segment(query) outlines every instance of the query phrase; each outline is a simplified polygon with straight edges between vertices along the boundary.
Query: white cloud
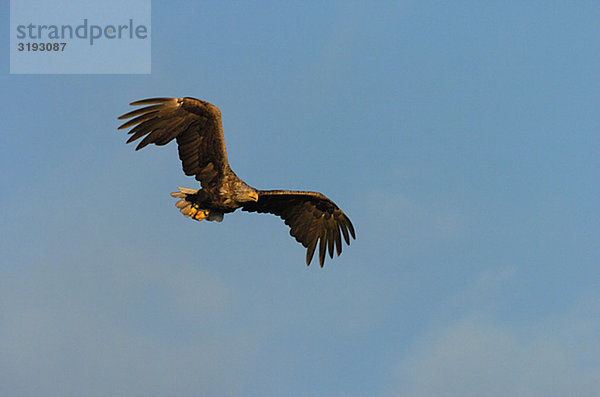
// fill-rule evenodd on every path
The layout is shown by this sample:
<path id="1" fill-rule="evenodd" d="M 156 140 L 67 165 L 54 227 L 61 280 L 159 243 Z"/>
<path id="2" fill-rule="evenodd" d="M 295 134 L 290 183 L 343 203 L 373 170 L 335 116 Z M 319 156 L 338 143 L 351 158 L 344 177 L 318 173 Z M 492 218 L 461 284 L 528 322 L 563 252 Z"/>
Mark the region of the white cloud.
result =
<path id="1" fill-rule="evenodd" d="M 501 288 L 514 279 L 517 274 L 517 270 L 515 266 L 506 266 L 498 268 L 490 268 L 485 270 L 471 282 L 469 286 L 452 301 L 453 306 L 460 307 L 480 307 L 481 305 L 492 306 L 493 308 L 495 302 L 498 301 L 498 294 L 502 293 Z"/>
<path id="2" fill-rule="evenodd" d="M 419 250 L 441 242 L 455 241 L 466 235 L 466 216 L 455 209 L 429 206 L 418 202 L 404 194 L 396 192 L 373 192 L 366 198 L 367 208 L 372 209 L 371 216 L 375 217 L 371 220 L 373 229 L 379 230 L 378 236 L 386 236 L 394 239 L 395 244 L 401 244 L 403 250 Z"/>
<path id="3" fill-rule="evenodd" d="M 310 373 L 307 352 L 318 358 L 329 342 L 360 339 L 376 326 L 389 309 L 395 290 L 391 282 L 369 268 L 348 261 L 343 265 L 331 261 L 323 270 L 314 265 L 307 269 L 302 261 L 304 251 L 283 232 L 284 225 L 272 218 L 283 240 L 298 251 L 299 257 L 276 263 L 287 256 L 258 230 L 252 238 L 243 240 L 248 228 L 236 228 L 236 222 L 251 222 L 251 215 L 232 216 L 225 225 L 189 222 L 178 214 L 165 191 L 147 200 L 162 200 L 157 204 L 124 202 L 114 192 L 76 184 L 43 194 L 44 213 L 18 209 L 39 208 L 38 197 L 28 197 L 6 204 L 4 239 L 6 266 L 2 267 L 0 327 L 0 382 L 6 394 L 23 396 L 98 396 L 237 395 L 262 394 L 266 391 L 283 387 Z M 227 241 L 246 241 L 237 247 L 227 247 Z M 257 257 L 265 258 L 265 263 L 255 262 Z"/>
<path id="4" fill-rule="evenodd" d="M 489 313 L 473 311 L 423 337 L 399 363 L 395 386 L 390 394 L 406 396 L 563 396 L 567 395 L 596 396 L 600 386 L 600 299 L 591 299 L 565 313 L 550 318 L 534 319 L 526 323 L 505 322 L 495 318 Z"/>

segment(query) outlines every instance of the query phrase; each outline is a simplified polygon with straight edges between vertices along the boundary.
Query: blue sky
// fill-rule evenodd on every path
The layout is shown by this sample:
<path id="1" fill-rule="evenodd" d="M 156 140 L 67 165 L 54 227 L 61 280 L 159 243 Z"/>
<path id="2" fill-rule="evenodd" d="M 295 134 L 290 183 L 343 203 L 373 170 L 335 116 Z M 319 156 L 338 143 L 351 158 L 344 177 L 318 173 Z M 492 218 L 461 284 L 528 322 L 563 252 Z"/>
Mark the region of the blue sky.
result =
<path id="1" fill-rule="evenodd" d="M 2 38 L 0 182 L 0 394 L 14 396 L 62 396 L 327 395 L 336 396 L 595 395 L 600 388 L 600 203 L 599 198 L 600 6 L 591 2 L 432 2 L 410 1 L 369 4 L 345 2 L 241 3 L 154 2 L 152 12 L 152 75 L 9 75 L 8 36 Z M 182 174 L 174 145 L 132 150 L 115 117 L 130 110 L 129 101 L 155 96 L 196 96 L 221 108 L 231 167 L 253 187 L 316 190 L 327 194 L 347 212 L 357 229 L 357 240 L 323 268 L 304 266 L 304 251 L 277 217 L 242 213 L 227 214 L 222 224 L 189 221 L 180 215 L 169 195 L 178 185 L 194 187 L 196 182 Z M 8 27 L 8 4 L 2 3 L 2 21 Z"/>

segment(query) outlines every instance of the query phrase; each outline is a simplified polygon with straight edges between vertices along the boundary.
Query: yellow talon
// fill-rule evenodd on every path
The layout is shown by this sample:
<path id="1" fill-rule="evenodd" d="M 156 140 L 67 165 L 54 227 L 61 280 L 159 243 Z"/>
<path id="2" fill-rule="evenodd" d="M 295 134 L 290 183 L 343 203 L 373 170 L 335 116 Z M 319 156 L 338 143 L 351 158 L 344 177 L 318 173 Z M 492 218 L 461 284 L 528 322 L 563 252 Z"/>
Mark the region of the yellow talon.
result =
<path id="1" fill-rule="evenodd" d="M 199 213 L 195 216 L 194 217 L 195 220 L 200 221 L 208 217 L 209 215 L 209 211 L 207 210 L 202 210 L 204 211 L 199 211 Z"/>
<path id="2" fill-rule="evenodd" d="M 200 221 L 208 217 L 211 211 L 207 210 L 200 210 L 194 206 L 189 210 L 189 211 L 188 215 L 194 219 L 198 221 Z"/>

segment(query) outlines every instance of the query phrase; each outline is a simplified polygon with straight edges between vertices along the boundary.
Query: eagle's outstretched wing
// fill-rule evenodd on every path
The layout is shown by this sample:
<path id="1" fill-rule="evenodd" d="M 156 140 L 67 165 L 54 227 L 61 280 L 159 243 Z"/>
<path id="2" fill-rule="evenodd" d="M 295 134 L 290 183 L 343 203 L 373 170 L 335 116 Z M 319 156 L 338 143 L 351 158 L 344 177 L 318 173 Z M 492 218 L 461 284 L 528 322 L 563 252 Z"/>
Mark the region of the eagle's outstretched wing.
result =
<path id="1" fill-rule="evenodd" d="M 143 138 L 136 148 L 137 151 L 149 144 L 164 145 L 176 138 L 179 155 L 182 162 L 183 170 L 186 175 L 194 176 L 201 183 L 203 187 L 208 186 L 215 177 L 229 170 L 224 139 L 220 112 L 217 107 L 209 103 L 198 99 L 186 97 L 187 98 L 152 98 L 133 102 L 129 105 L 152 105 L 134 110 L 119 117 L 120 120 L 135 117 L 121 125 L 118 129 L 123 129 L 135 126 L 127 133 L 132 134 L 127 143 Z"/>
<path id="2" fill-rule="evenodd" d="M 318 242 L 319 242 L 319 255 L 320 267 L 324 264 L 327 249 L 333 259 L 334 245 L 338 256 L 342 251 L 342 245 L 341 236 L 343 235 L 346 244 L 350 245 L 350 235 L 355 239 L 355 232 L 352 224 L 348 217 L 343 213 L 335 203 L 322 194 L 315 192 L 277 190 L 265 191 L 259 190 L 259 201 L 244 204 L 241 209 L 249 212 L 270 213 L 281 217 L 290 228 L 290 234 L 300 243 L 307 248 L 306 263 L 310 264 Z"/>

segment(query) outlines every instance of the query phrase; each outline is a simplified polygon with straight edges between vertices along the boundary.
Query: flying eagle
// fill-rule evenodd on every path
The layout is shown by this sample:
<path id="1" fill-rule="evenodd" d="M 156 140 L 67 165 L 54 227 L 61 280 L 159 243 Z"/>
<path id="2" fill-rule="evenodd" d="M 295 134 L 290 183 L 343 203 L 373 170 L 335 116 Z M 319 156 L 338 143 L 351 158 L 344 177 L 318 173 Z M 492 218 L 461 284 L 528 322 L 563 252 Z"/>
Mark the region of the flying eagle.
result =
<path id="1" fill-rule="evenodd" d="M 119 117 L 123 119 L 134 117 L 117 128 L 124 129 L 135 126 L 127 133 L 131 135 L 127 144 L 143 137 L 135 150 L 139 150 L 149 144 L 164 145 L 175 139 L 178 145 L 178 150 L 184 173 L 195 178 L 202 185 L 200 190 L 179 187 L 171 196 L 181 199 L 175 204 L 185 216 L 200 221 L 204 219 L 221 222 L 225 213 L 230 213 L 241 207 L 243 211 L 274 214 L 281 217 L 290 228 L 290 234 L 307 249 L 306 262 L 309 266 L 318 243 L 320 267 L 323 267 L 327 249 L 332 259 L 335 247 L 338 256 L 342 251 L 342 234 L 346 243 L 350 245 L 350 236 L 355 239 L 355 231 L 350 220 L 335 203 L 319 192 L 279 190 L 258 190 L 246 184 L 231 170 L 227 158 L 220 111 L 217 107 L 203 100 L 186 97 L 182 98 L 154 98 L 135 101 L 129 105 L 152 105 L 134 110 Z"/>

